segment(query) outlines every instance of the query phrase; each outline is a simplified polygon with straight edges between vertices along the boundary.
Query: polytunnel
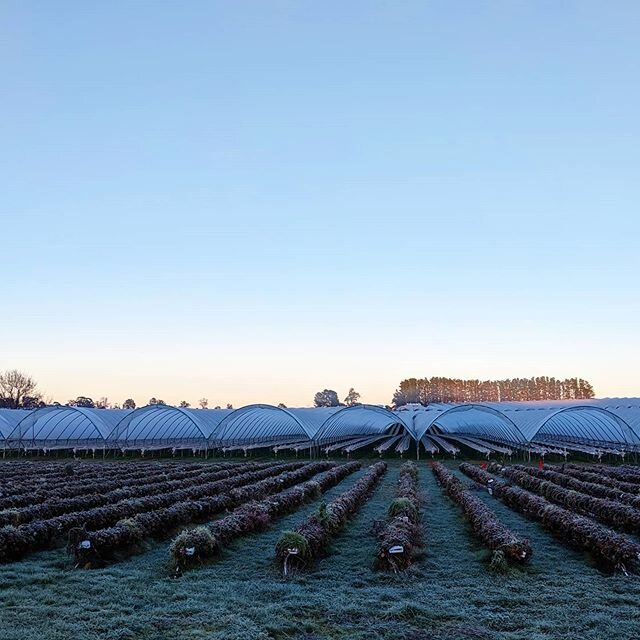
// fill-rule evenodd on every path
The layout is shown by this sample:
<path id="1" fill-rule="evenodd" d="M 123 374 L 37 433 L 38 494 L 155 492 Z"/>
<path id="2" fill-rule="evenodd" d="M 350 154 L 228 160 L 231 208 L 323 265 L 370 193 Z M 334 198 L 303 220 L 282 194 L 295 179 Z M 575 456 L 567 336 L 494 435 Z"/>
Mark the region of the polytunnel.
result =
<path id="1" fill-rule="evenodd" d="M 70 449 L 103 449 L 107 447 L 107 438 L 116 426 L 131 411 L 115 409 L 94 409 L 64 406 L 49 406 L 29 411 L 15 426 L 7 440 L 11 447 L 29 450 Z"/>
<path id="2" fill-rule="evenodd" d="M 420 440 L 429 431 L 449 433 L 464 433 L 470 435 L 482 436 L 510 442 L 526 442 L 526 438 L 517 425 L 500 411 L 490 406 L 470 403 L 470 404 L 451 405 L 445 404 L 431 405 L 422 412 L 416 412 L 414 419 L 414 431 L 416 439 Z"/>
<path id="3" fill-rule="evenodd" d="M 246 448 L 251 445 L 272 445 L 311 441 L 323 420 L 329 413 L 321 409 L 290 409 L 263 404 L 253 404 L 234 410 L 221 421 L 211 439 L 211 445 L 225 449 L 236 447 Z"/>
<path id="4" fill-rule="evenodd" d="M 18 423 L 25 417 L 31 413 L 31 410 L 23 409 L 8 409 L 2 408 L 0 411 L 0 443 L 4 450 L 9 447 L 8 439 Z"/>
<path id="5" fill-rule="evenodd" d="M 234 411 L 226 409 L 193 409 L 155 404 L 136 409 L 123 418 L 109 435 L 109 443 L 114 448 L 151 450 L 169 448 L 185 448 L 208 449 L 209 439 L 223 419 Z"/>
<path id="6" fill-rule="evenodd" d="M 542 442 L 583 442 L 590 445 L 597 446 L 604 444 L 621 445 L 627 446 L 632 448 L 640 445 L 640 440 L 635 432 L 626 421 L 614 412 L 601 407 L 591 406 L 580 406 L 564 409 L 557 409 L 543 420 L 535 435 L 534 440 Z"/>
<path id="7" fill-rule="evenodd" d="M 561 453 L 571 449 L 585 453 L 640 451 L 640 398 L 610 398 L 595 400 L 477 403 L 410 405 L 393 412 L 377 405 L 323 408 L 286 408 L 263 404 L 251 405 L 234 410 L 192 409 L 153 404 L 133 411 L 56 406 L 30 410 L 0 409 L 0 436 L 4 449 L 187 449 L 202 450 L 220 448 L 226 451 L 271 448 L 277 453 L 282 450 L 299 451 L 319 448 L 323 453 L 348 452 L 369 448 L 381 453 L 394 447 L 401 454 L 409 449 L 413 441 L 420 441 L 427 451 L 437 452 L 439 448 L 452 453 L 456 448 L 447 445 L 447 440 L 483 447 L 492 442 L 494 451 L 505 451 L 504 447 Z"/>
<path id="8" fill-rule="evenodd" d="M 619 407 L 599 400 L 561 401 L 511 402 L 488 405 L 499 411 L 508 419 L 515 423 L 529 442 L 582 443 L 595 446 L 622 445 L 634 447 L 640 443 L 637 428 L 640 417 L 640 406 L 629 401 L 630 410 L 626 412 Z"/>
<path id="9" fill-rule="evenodd" d="M 401 412 L 393 412 L 379 406 L 365 404 L 342 408 L 326 419 L 316 434 L 314 439 L 317 444 L 324 444 L 356 436 L 408 433 L 413 437 L 411 426 L 404 420 Z"/>
<path id="10" fill-rule="evenodd" d="M 632 450 L 640 445 L 638 430 L 640 426 L 640 402 L 636 399 L 555 401 L 452 404 L 431 405 L 414 413 L 414 430 L 418 439 L 428 433 L 461 434 L 516 444 L 536 443 L 552 443 L 565 446 L 572 444 L 596 447 L 624 447 Z"/>

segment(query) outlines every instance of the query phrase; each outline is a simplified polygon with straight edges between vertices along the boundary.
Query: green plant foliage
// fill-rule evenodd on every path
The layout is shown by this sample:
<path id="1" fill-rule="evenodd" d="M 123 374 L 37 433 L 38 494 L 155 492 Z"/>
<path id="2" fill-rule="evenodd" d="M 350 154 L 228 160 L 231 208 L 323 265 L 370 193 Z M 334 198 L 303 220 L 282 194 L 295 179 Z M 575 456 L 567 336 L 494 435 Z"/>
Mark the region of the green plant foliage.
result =
<path id="1" fill-rule="evenodd" d="M 294 531 L 287 531 L 282 533 L 276 545 L 276 552 L 279 557 L 284 557 L 293 549 L 297 550 L 298 557 L 304 562 L 310 558 L 310 550 L 308 542 L 304 536 Z"/>
<path id="2" fill-rule="evenodd" d="M 509 567 L 507 560 L 504 553 L 500 550 L 497 550 L 492 553 L 490 564 L 490 569 L 497 573 L 506 573 Z"/>
<path id="3" fill-rule="evenodd" d="M 419 517 L 418 507 L 412 499 L 403 497 L 400 497 L 393 500 L 389 506 L 388 513 L 389 518 L 393 518 L 399 516 L 404 516 L 409 518 L 412 522 L 416 522 Z"/>
<path id="4" fill-rule="evenodd" d="M 202 526 L 183 532 L 176 537 L 173 541 L 170 548 L 170 557 L 175 558 L 186 557 L 190 558 L 190 562 L 201 562 L 205 559 L 214 555 L 218 552 L 218 545 L 216 539 L 208 529 Z"/>

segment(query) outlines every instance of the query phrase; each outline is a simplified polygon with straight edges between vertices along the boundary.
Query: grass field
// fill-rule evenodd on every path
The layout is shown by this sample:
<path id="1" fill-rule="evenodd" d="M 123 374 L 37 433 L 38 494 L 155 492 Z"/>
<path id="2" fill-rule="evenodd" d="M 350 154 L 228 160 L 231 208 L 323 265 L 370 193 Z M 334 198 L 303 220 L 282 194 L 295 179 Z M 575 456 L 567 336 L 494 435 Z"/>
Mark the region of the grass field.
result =
<path id="1" fill-rule="evenodd" d="M 175 579 L 168 577 L 168 541 L 151 544 L 147 552 L 107 568 L 88 571 L 73 570 L 64 550 L 43 552 L 16 563 L 0 566 L 0 639 L 5 640 L 78 640 L 102 638 L 112 640 L 211 639 L 249 640 L 297 638 L 307 640 L 393 638 L 411 640 L 477 639 L 536 640 L 548 639 L 629 640 L 640 638 L 640 578 L 601 574 L 587 558 L 562 546 L 535 524 L 508 509 L 484 493 L 477 494 L 489 501 L 505 523 L 531 539 L 535 556 L 525 569 L 513 569 L 504 576 L 488 571 L 487 553 L 471 538 L 457 507 L 443 496 L 426 462 L 420 462 L 420 482 L 428 497 L 424 523 L 426 543 L 424 554 L 403 576 L 372 572 L 375 542 L 370 530 L 374 519 L 382 519 L 395 488 L 400 462 L 392 460 L 377 490 L 335 542 L 331 555 L 320 561 L 313 572 L 282 580 L 273 561 L 275 543 L 281 531 L 292 527 L 317 508 L 316 502 L 281 520 L 266 533 L 238 540 L 219 561 Z M 359 477 L 359 471 L 325 494 L 324 501 L 340 493 Z"/>

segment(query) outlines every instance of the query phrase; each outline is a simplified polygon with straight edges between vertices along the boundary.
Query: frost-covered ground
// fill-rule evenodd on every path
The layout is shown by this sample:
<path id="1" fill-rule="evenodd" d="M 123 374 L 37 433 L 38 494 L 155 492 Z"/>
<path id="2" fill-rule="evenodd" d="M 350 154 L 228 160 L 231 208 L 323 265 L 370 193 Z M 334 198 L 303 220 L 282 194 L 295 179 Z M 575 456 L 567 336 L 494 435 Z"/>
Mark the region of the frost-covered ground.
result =
<path id="1" fill-rule="evenodd" d="M 280 521 L 278 526 L 260 535 L 240 540 L 216 563 L 194 571 L 177 580 L 167 577 L 168 541 L 151 545 L 148 552 L 103 570 L 71 571 L 64 550 L 41 553 L 15 564 L 0 566 L 0 638 L 8 640 L 78 640 L 102 638 L 113 640 L 182 640 L 201 639 L 248 640 L 298 638 L 307 640 L 388 638 L 413 640 L 442 639 L 471 639 L 540 640 L 544 639 L 627 640 L 640 639 L 640 579 L 603 575 L 580 554 L 567 549 L 533 524 L 482 493 L 508 525 L 529 537 L 535 547 L 531 566 L 500 577 L 488 571 L 486 553 L 469 535 L 458 509 L 442 495 L 426 463 L 420 463 L 421 482 L 430 500 L 425 509 L 426 551 L 410 573 L 396 577 L 371 571 L 375 542 L 369 530 L 374 519 L 383 518 L 395 484 L 400 463 L 393 461 L 377 491 L 335 543 L 332 554 L 319 563 L 314 572 L 284 582 L 273 565 L 273 548 L 280 531 L 291 527 L 318 505 L 312 504 Z M 325 495 L 329 498 L 341 492 L 359 476 L 355 474 Z"/>

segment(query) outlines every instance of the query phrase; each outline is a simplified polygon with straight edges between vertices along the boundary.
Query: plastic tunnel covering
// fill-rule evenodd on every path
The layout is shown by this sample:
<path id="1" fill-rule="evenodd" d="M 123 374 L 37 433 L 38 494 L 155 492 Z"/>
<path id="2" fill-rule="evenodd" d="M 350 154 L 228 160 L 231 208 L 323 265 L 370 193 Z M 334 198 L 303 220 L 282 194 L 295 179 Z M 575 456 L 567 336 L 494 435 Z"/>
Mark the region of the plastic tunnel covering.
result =
<path id="1" fill-rule="evenodd" d="M 308 410 L 291 410 L 264 404 L 256 404 L 243 407 L 232 411 L 219 425 L 211 440 L 213 445 L 222 447 L 241 444 L 266 443 L 288 440 L 311 440 L 315 432 L 314 425 L 299 412 Z"/>
<path id="2" fill-rule="evenodd" d="M 106 440 L 118 422 L 131 411 L 114 409 L 93 409 L 63 406 L 53 406 L 36 409 L 30 412 L 18 422 L 8 438 L 9 446 L 26 449 L 67 449 L 72 448 L 89 449 L 106 447 Z"/>
<path id="3" fill-rule="evenodd" d="M 325 444 L 353 436 L 383 434 L 397 426 L 414 436 L 411 426 L 403 417 L 401 412 L 392 412 L 384 408 L 373 405 L 355 405 L 357 406 L 343 408 L 331 415 L 321 426 L 314 439 L 319 444 Z"/>
<path id="4" fill-rule="evenodd" d="M 111 447 L 125 449 L 154 449 L 174 447 L 188 447 L 207 448 L 209 439 L 222 420 L 234 411 L 225 409 L 196 409 L 180 408 L 167 405 L 149 405 L 133 411 L 118 423 L 116 427 L 110 434 L 108 439 Z"/>
<path id="5" fill-rule="evenodd" d="M 640 426 L 640 402 L 636 399 L 617 399 L 613 400 L 592 400 L 570 401 L 488 403 L 484 404 L 434 405 L 415 411 L 415 432 L 419 438 L 427 432 L 455 433 L 480 436 L 514 443 L 536 441 L 554 442 L 567 441 L 580 441 L 593 444 L 620 444 L 632 446 L 640 445 L 638 430 Z"/>
<path id="6" fill-rule="evenodd" d="M 31 413 L 31 410 L 17 409 L 8 409 L 2 408 L 0 411 L 0 446 L 8 446 L 6 442 L 18 423 L 25 417 Z"/>
<path id="7" fill-rule="evenodd" d="M 511 419 L 501 412 L 490 406 L 478 404 L 463 404 L 459 405 L 430 405 L 426 411 L 416 413 L 414 420 L 414 428 L 417 439 L 421 439 L 427 432 L 462 433 L 470 435 L 483 436 L 511 442 L 525 442 L 526 438 L 517 425 Z"/>
<path id="8" fill-rule="evenodd" d="M 603 443 L 634 445 L 640 444 L 634 432 L 627 423 L 614 413 L 602 407 L 589 406 L 557 410 L 543 422 L 536 434 L 536 441 L 555 442 L 564 440 L 581 441 L 596 445 Z"/>
<path id="9" fill-rule="evenodd" d="M 452 404 L 410 405 L 394 412 L 376 405 L 359 405 L 352 407 L 286 409 L 264 404 L 247 406 L 236 410 L 186 409 L 163 405 L 151 405 L 134 411 L 53 406 L 32 410 L 0 409 L 0 439 L 5 449 L 51 449 L 134 448 L 144 449 L 180 447 L 209 448 L 229 445 L 313 441 L 319 445 L 336 443 L 353 437 L 408 433 L 417 441 L 427 434 L 457 434 L 478 437 L 510 444 L 528 443 L 583 443 L 589 446 L 609 446 L 640 450 L 640 398 L 610 398 L 594 400 Z"/>

